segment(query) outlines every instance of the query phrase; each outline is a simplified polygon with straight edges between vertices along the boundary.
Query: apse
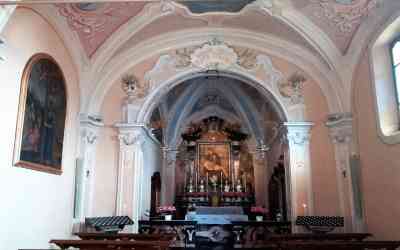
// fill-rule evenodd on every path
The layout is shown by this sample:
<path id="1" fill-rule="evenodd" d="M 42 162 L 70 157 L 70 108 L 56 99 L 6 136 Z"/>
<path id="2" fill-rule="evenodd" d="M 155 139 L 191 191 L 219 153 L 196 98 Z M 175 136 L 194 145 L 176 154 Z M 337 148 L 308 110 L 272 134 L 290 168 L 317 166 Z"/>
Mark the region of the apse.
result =
<path id="1" fill-rule="evenodd" d="M 162 203 L 177 205 L 178 211 L 184 213 L 188 205 L 196 204 L 202 206 L 241 206 L 246 210 L 255 205 L 270 207 L 275 211 L 275 215 L 286 213 L 286 201 L 284 187 L 284 182 L 276 182 L 277 178 L 284 177 L 284 166 L 279 163 L 283 156 L 284 150 L 278 138 L 281 137 L 283 120 L 273 105 L 271 99 L 246 82 L 226 76 L 216 75 L 203 75 L 185 81 L 177 85 L 161 98 L 150 116 L 149 126 L 153 134 L 165 148 L 176 151 L 176 161 L 168 161 L 162 172 L 161 177 L 163 185 L 161 197 Z M 217 192 L 219 198 L 210 197 Z M 238 193 L 242 193 L 239 198 L 234 195 Z M 187 200 L 188 194 L 193 196 Z M 225 195 L 233 197 L 222 197 Z"/>

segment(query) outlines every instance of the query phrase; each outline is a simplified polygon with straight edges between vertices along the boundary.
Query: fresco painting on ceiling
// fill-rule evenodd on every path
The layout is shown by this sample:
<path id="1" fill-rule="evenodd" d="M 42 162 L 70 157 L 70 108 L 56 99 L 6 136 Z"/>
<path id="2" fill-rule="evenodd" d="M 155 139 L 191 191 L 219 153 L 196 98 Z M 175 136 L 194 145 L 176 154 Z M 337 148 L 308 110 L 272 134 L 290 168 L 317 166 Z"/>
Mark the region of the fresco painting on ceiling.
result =
<path id="1" fill-rule="evenodd" d="M 55 61 L 49 56 L 42 54 L 38 54 L 31 58 L 26 67 L 24 73 L 22 80 L 17 129 L 14 153 L 14 165 L 18 166 L 57 174 L 61 174 L 61 168 L 66 111 L 66 96 L 65 81 L 61 70 Z"/>
<path id="2" fill-rule="evenodd" d="M 207 174 L 211 177 L 212 175 L 216 175 L 219 177 L 222 172 L 224 180 L 225 179 L 230 177 L 230 143 L 198 143 L 198 153 L 199 175 L 201 178 L 205 178 Z"/>
<path id="3" fill-rule="evenodd" d="M 247 5 L 255 1 L 256 0 L 214 0 L 210 1 L 194 1 L 180 2 L 180 4 L 182 4 L 189 8 L 189 9 L 192 13 L 201 14 L 211 12 L 230 12 L 232 13 L 239 12 Z"/>

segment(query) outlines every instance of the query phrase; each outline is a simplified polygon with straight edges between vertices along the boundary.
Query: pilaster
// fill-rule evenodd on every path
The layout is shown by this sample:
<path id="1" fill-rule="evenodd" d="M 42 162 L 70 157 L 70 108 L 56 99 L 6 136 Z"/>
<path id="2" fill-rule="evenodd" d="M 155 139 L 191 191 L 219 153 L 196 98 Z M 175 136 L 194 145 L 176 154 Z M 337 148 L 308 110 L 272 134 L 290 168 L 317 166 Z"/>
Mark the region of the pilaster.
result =
<path id="1" fill-rule="evenodd" d="M 314 202 L 312 184 L 312 173 L 310 157 L 310 133 L 313 123 L 309 122 L 286 122 L 285 124 L 287 131 L 287 137 L 289 148 L 289 175 L 291 186 L 290 185 L 291 205 L 291 219 L 293 223 L 293 228 L 295 232 L 300 230 L 294 225 L 297 216 L 306 215 L 313 215 L 314 211 Z"/>
<path id="2" fill-rule="evenodd" d="M 163 153 L 163 165 L 164 165 L 162 169 L 162 200 L 161 199 L 162 204 L 167 205 L 171 205 L 174 203 L 175 193 L 175 177 L 176 163 L 176 159 L 178 151 L 177 149 L 166 147 L 162 147 Z"/>
<path id="3" fill-rule="evenodd" d="M 81 204 L 80 208 L 78 212 L 80 221 L 84 221 L 85 217 L 89 217 L 92 216 L 93 208 L 93 200 L 94 188 L 95 172 L 96 144 L 100 135 L 101 129 L 104 125 L 103 123 L 92 118 L 90 116 L 82 115 L 80 118 L 80 156 L 82 160 L 82 168 L 79 172 L 83 175 L 80 179 L 84 183 L 81 183 L 82 189 L 79 203 Z"/>
<path id="4" fill-rule="evenodd" d="M 134 232 L 138 232 L 138 221 L 141 214 L 142 188 L 142 183 L 141 179 L 143 175 L 143 152 L 142 148 L 144 143 L 143 127 L 132 124 L 117 124 L 116 127 L 118 131 L 119 147 L 117 188 L 116 213 L 118 215 L 127 215 L 131 217 L 135 223 L 133 227 Z"/>
<path id="5" fill-rule="evenodd" d="M 336 167 L 340 209 L 341 216 L 345 217 L 345 226 L 344 230 L 347 232 L 362 232 L 362 219 L 360 216 L 356 216 L 355 209 L 355 203 L 352 179 L 354 178 L 350 163 L 352 143 L 352 115 L 349 113 L 341 113 L 339 114 L 334 114 L 329 116 L 326 125 L 329 129 L 331 139 L 334 146 L 335 153 Z"/>

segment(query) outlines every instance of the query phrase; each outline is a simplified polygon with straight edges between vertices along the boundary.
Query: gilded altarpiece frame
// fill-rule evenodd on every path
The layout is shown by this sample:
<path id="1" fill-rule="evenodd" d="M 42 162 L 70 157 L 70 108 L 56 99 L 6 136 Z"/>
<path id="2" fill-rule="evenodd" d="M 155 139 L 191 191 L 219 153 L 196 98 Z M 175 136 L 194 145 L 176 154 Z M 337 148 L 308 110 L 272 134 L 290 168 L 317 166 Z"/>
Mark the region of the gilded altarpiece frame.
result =
<path id="1" fill-rule="evenodd" d="M 223 175 L 223 179 L 227 179 L 231 180 L 232 176 L 231 161 L 231 146 L 230 142 L 197 142 L 197 174 L 199 178 L 206 178 L 207 174 L 211 177 L 211 175 L 217 175 L 218 179 Z"/>

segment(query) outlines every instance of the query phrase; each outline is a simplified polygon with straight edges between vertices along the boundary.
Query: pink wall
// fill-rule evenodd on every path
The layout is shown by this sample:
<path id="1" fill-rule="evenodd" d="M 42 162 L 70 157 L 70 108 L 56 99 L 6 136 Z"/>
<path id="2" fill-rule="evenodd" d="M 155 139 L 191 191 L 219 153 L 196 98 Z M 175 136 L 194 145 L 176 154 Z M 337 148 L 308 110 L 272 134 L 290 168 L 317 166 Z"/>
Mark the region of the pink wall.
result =
<path id="1" fill-rule="evenodd" d="M 371 73 L 369 69 L 369 57 L 366 53 L 362 59 L 355 74 L 353 94 L 353 111 L 356 123 L 356 138 L 358 141 L 361 161 L 362 187 L 367 228 L 368 232 L 373 233 L 377 239 L 386 239 L 398 240 L 400 237 L 400 226 L 399 222 L 400 214 L 400 201 L 399 197 L 400 191 L 400 145 L 392 145 L 384 144 L 378 136 L 374 95 L 371 82 Z"/>
<path id="2" fill-rule="evenodd" d="M 311 130 L 310 150 L 312 173 L 312 181 L 314 197 L 314 211 L 315 215 L 340 215 L 338 188 L 336 176 L 336 164 L 333 145 L 329 137 L 329 132 L 325 124 L 329 111 L 326 99 L 317 83 L 311 77 L 306 75 L 307 80 L 304 86 L 304 94 L 306 109 L 306 120 L 315 123 Z M 302 72 L 299 68 L 283 60 L 272 57 L 274 66 L 278 68 L 284 75 L 287 79 L 293 72 Z M 305 201 L 306 197 L 300 198 Z"/>
<path id="3" fill-rule="evenodd" d="M 6 60 L 0 63 L 0 81 L 1 85 L 0 98 L 1 102 L 0 109 L 1 119 L 0 142 L 0 196 L 2 200 L 0 208 L 1 225 L 0 230 L 0 249 L 39 248 L 49 248 L 48 241 L 53 238 L 65 238 L 70 236 L 73 216 L 74 167 L 78 132 L 77 121 L 77 116 L 79 108 L 79 90 L 77 80 L 77 74 L 71 59 L 61 39 L 48 23 L 40 16 L 28 8 L 18 8 L 9 21 L 3 33 L 6 42 L 5 55 Z M 68 95 L 67 103 L 68 107 L 63 152 L 62 175 L 55 175 L 12 166 L 12 161 L 16 121 L 18 107 L 21 75 L 24 68 L 30 57 L 37 53 L 46 53 L 52 56 L 59 64 L 65 76 Z"/>

